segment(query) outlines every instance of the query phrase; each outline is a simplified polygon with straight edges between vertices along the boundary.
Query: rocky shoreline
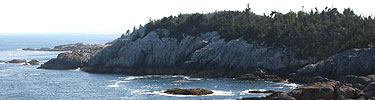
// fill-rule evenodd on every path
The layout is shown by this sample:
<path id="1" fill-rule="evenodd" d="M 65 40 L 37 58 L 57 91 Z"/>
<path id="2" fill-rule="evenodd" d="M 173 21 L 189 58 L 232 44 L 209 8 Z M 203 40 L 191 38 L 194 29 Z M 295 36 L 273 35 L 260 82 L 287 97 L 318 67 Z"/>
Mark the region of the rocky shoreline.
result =
<path id="1" fill-rule="evenodd" d="M 261 97 L 257 98 L 257 97 L 242 98 L 242 100 L 315 100 L 319 99 L 324 100 L 346 100 L 350 99 L 361 100 L 375 100 L 375 75 L 361 76 L 348 75 L 339 81 L 333 80 L 329 80 L 329 79 L 318 76 L 311 78 L 309 85 L 297 87 L 298 88 L 285 92 L 276 92 L 266 97 Z M 304 81 L 306 80 L 302 80 L 300 81 Z"/>
<path id="2" fill-rule="evenodd" d="M 82 68 L 84 71 L 94 73 L 114 73 L 132 75 L 191 75 L 197 77 L 224 77 L 241 79 L 246 80 L 258 80 L 287 81 L 308 83 L 308 86 L 302 86 L 286 92 L 274 92 L 270 96 L 259 98 L 242 98 L 251 100 L 255 99 L 266 100 L 271 99 L 294 100 L 310 100 L 321 99 L 325 100 L 336 99 L 340 100 L 345 99 L 372 99 L 374 91 L 373 84 L 375 83 L 373 75 L 375 71 L 375 49 L 365 48 L 348 50 L 337 54 L 325 60 L 317 61 L 316 58 L 300 59 L 296 57 L 292 48 L 280 47 L 270 47 L 257 42 L 249 43 L 241 39 L 225 41 L 215 32 L 202 33 L 198 36 L 194 36 L 186 35 L 180 40 L 168 37 L 169 31 L 163 29 L 152 31 L 146 35 L 143 27 L 129 35 L 121 37 L 108 43 L 104 46 L 96 46 L 82 49 L 74 50 L 70 53 L 60 53 L 56 59 L 52 59 L 38 68 L 51 69 L 71 69 Z"/>
<path id="3" fill-rule="evenodd" d="M 38 69 L 72 69 L 83 68 L 87 63 L 91 56 L 95 54 L 105 47 L 103 46 L 97 46 L 95 47 L 91 47 L 78 50 L 74 50 L 71 52 L 60 53 L 55 59 L 52 59 L 41 65 Z"/>

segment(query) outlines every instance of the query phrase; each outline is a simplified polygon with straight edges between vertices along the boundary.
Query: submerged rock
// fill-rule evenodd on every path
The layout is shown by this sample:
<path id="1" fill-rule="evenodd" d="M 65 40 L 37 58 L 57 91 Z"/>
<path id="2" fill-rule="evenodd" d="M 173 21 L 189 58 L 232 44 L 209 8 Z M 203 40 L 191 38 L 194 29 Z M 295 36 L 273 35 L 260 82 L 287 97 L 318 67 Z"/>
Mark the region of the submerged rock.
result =
<path id="1" fill-rule="evenodd" d="M 13 60 L 6 62 L 9 63 L 23 63 L 28 62 L 26 60 L 14 59 Z"/>
<path id="2" fill-rule="evenodd" d="M 201 88 L 187 89 L 175 88 L 171 88 L 173 89 L 169 89 L 163 93 L 172 94 L 187 95 L 204 95 L 210 94 L 214 93 L 210 90 L 203 89 Z"/>
<path id="3" fill-rule="evenodd" d="M 37 60 L 32 60 L 28 62 L 30 65 L 39 65 L 39 61 Z"/>

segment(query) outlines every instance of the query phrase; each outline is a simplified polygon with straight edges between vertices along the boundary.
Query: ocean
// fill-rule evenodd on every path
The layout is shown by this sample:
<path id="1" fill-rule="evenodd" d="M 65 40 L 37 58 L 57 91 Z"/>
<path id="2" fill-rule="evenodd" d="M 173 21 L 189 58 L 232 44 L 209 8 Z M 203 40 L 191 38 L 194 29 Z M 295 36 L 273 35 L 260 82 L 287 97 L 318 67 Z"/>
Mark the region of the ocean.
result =
<path id="1" fill-rule="evenodd" d="M 105 74 L 89 73 L 77 70 L 58 70 L 36 69 L 39 65 L 8 64 L 3 62 L 15 59 L 21 59 L 29 61 L 34 59 L 44 63 L 50 59 L 55 58 L 61 52 L 51 51 L 24 51 L 19 49 L 24 48 L 53 48 L 54 46 L 81 42 L 89 44 L 103 44 L 119 37 L 122 34 L 100 34 L 78 33 L 43 34 L 24 34 L 0 34 L 0 100 L 88 100 L 185 100 L 206 99 L 210 100 L 225 99 L 238 99 L 242 97 L 257 97 L 269 95 L 270 94 L 252 94 L 246 92 L 253 90 L 264 90 L 287 91 L 298 86 L 298 84 L 286 82 L 254 81 L 238 80 L 230 78 L 196 78 L 188 76 L 176 75 L 157 75 L 133 76 L 114 74 Z M 169 95 L 162 92 L 170 88 L 202 88 L 212 90 L 213 94 L 201 96 L 183 95 Z"/>

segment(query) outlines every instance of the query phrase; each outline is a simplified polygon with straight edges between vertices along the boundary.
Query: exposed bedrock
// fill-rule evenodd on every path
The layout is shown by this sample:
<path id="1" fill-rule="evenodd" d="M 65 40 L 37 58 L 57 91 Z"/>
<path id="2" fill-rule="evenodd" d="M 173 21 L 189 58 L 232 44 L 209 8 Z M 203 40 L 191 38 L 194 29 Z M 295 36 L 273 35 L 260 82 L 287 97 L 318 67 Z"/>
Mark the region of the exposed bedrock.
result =
<path id="1" fill-rule="evenodd" d="M 105 72 L 112 73 L 135 74 L 183 74 L 214 77 L 227 77 L 238 76 L 248 73 L 257 69 L 272 70 L 279 70 L 286 69 L 290 67 L 300 67 L 315 62 L 312 59 L 308 60 L 297 59 L 294 54 L 292 49 L 277 47 L 269 47 L 255 42 L 249 43 L 245 40 L 240 39 L 227 41 L 220 39 L 220 35 L 216 32 L 211 32 L 199 34 L 198 36 L 184 35 L 182 39 L 179 40 L 175 38 L 168 37 L 169 33 L 168 30 L 161 29 L 152 31 L 146 35 L 144 33 L 144 28 L 139 30 L 128 36 L 122 37 L 112 42 L 112 46 L 106 47 L 93 57 L 90 60 L 84 70 L 90 72 Z"/>
<path id="2" fill-rule="evenodd" d="M 364 75 L 375 74 L 375 49 L 363 48 L 365 49 L 354 49 L 345 51 L 341 53 L 339 53 L 331 57 L 326 60 L 321 61 L 315 64 L 311 64 L 304 67 L 298 70 L 296 74 L 298 76 L 320 76 L 335 79 L 340 79 L 344 76 L 349 75 Z"/>
<path id="3" fill-rule="evenodd" d="M 58 58 L 51 59 L 47 62 L 41 65 L 38 69 L 74 69 L 81 68 L 86 65 L 91 56 L 100 51 L 103 47 L 99 46 L 100 47 L 92 47 L 84 49 L 78 50 L 74 50 L 71 52 L 60 53 L 57 57 Z"/>

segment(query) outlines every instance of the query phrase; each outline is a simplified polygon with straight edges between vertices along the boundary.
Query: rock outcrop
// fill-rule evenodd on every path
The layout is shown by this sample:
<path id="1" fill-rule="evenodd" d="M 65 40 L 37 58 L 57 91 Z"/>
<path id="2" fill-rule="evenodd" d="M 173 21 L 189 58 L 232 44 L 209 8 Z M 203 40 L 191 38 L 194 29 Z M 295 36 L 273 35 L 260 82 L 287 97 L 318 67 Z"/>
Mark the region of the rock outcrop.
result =
<path id="1" fill-rule="evenodd" d="M 371 99 L 375 97 L 375 75 L 361 76 L 348 75 L 340 81 L 331 80 L 327 81 L 323 79 L 321 83 L 317 80 L 311 82 L 313 83 L 307 83 L 310 85 L 297 87 L 298 88 L 285 92 L 276 92 L 266 97 L 262 97 L 258 98 L 257 97 L 247 98 L 241 98 L 244 100 L 349 100 L 353 99 L 358 100 L 367 100 Z M 357 87 L 353 84 L 358 84 L 363 86 L 365 87 Z M 318 80 L 318 77 L 314 78 Z"/>
<path id="2" fill-rule="evenodd" d="M 27 61 L 26 60 L 14 59 L 13 60 L 6 62 L 9 63 L 26 63 Z"/>
<path id="3" fill-rule="evenodd" d="M 39 65 L 39 61 L 37 60 L 32 60 L 26 63 L 29 63 L 31 65 Z"/>
<path id="4" fill-rule="evenodd" d="M 21 50 L 26 50 L 41 51 L 69 51 L 80 50 L 93 48 L 100 47 L 104 47 L 104 45 L 96 44 L 92 45 L 83 43 L 76 43 L 74 44 L 70 44 L 55 46 L 55 47 L 51 49 L 52 48 L 41 48 L 37 49 L 33 48 L 27 48 Z"/>
<path id="5" fill-rule="evenodd" d="M 210 94 L 214 93 L 210 90 L 200 88 L 190 89 L 189 89 L 174 88 L 170 89 L 169 89 L 163 93 L 171 94 L 184 95 L 204 95 Z"/>
<path id="6" fill-rule="evenodd" d="M 364 49 L 354 49 L 346 51 L 343 52 L 333 56 L 326 60 L 321 61 L 315 64 L 311 64 L 304 67 L 298 70 L 296 74 L 299 76 L 320 76 L 335 79 L 339 79 L 347 75 L 364 75 L 375 74 L 375 49 L 372 49 L 366 48 Z"/>
<path id="7" fill-rule="evenodd" d="M 70 53 L 71 52 L 60 53 L 57 58 L 49 60 L 49 61 L 41 65 L 38 69 L 74 69 L 81 68 L 86 65 L 91 56 L 95 54 L 100 51 L 103 47 L 101 46 L 97 46 L 99 47 L 92 47 L 79 50 L 74 50 Z"/>
<path id="8" fill-rule="evenodd" d="M 168 37 L 169 33 L 168 30 L 163 29 L 152 31 L 145 36 L 144 28 L 141 29 L 128 36 L 118 39 L 113 42 L 112 46 L 106 47 L 89 61 L 88 66 L 83 70 L 90 72 L 104 72 L 130 74 L 184 74 L 208 77 L 238 77 L 241 75 L 259 68 L 267 70 L 273 70 L 284 69 L 291 66 L 302 66 L 313 62 L 313 60 L 303 60 L 295 58 L 293 51 L 291 49 L 276 47 L 270 47 L 263 45 L 260 43 L 249 43 L 245 40 L 240 39 L 227 41 L 221 39 L 219 34 L 216 32 L 211 32 L 199 34 L 198 36 L 184 35 L 182 39 L 179 39 Z"/>

